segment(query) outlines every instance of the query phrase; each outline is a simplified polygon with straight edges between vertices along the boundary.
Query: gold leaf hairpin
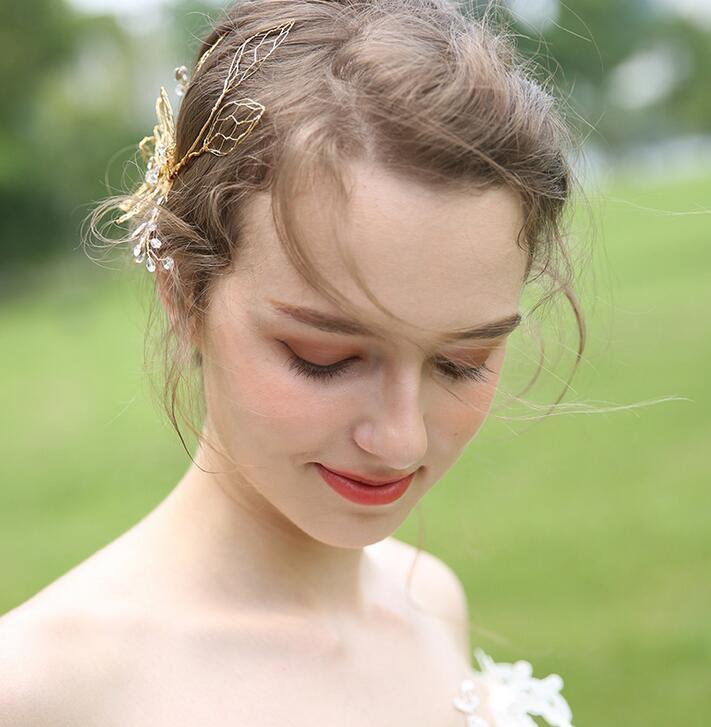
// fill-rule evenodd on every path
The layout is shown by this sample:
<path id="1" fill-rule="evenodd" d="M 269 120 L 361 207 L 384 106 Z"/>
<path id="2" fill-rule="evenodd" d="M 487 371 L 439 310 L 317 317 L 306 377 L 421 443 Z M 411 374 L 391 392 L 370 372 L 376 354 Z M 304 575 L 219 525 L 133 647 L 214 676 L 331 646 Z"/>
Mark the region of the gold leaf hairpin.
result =
<path id="1" fill-rule="evenodd" d="M 175 127 L 173 111 L 165 88 L 161 87 L 156 104 L 157 123 L 154 127 L 152 135 L 142 139 L 138 146 L 147 167 L 144 179 L 140 187 L 118 207 L 124 214 L 114 220 L 115 224 L 122 224 L 137 215 L 144 215 L 151 209 L 149 217 L 134 230 L 129 239 L 137 240 L 132 251 L 136 263 L 144 263 L 150 272 L 154 272 L 159 261 L 166 270 L 173 269 L 172 257 L 159 258 L 156 251 L 163 245 L 156 235 L 159 206 L 164 203 L 178 172 L 194 158 L 206 152 L 221 156 L 231 153 L 258 123 L 265 109 L 262 104 L 250 98 L 226 99 L 242 81 L 255 72 L 287 36 L 295 21 L 291 19 L 272 28 L 252 35 L 243 42 L 233 57 L 222 90 L 207 119 L 191 146 L 180 160 L 175 160 Z M 189 83 L 187 67 L 183 66 L 175 69 L 177 95 L 184 96 Z M 225 33 L 202 55 L 195 69 L 196 74 L 209 56 L 224 38 Z"/>

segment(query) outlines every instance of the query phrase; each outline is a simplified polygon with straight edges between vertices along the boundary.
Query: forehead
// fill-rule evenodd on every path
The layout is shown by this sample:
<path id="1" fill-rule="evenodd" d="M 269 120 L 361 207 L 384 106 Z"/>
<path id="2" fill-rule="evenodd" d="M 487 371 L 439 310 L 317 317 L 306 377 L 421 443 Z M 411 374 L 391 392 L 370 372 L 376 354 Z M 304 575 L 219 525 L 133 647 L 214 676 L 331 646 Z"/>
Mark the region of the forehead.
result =
<path id="1" fill-rule="evenodd" d="M 350 196 L 344 207 L 330 197 L 328 188 L 316 186 L 291 200 L 300 237 L 322 274 L 363 313 L 359 319 L 375 327 L 392 328 L 395 324 L 374 306 L 359 287 L 351 272 L 354 265 L 380 303 L 393 313 L 414 324 L 438 330 L 452 330 L 517 312 L 527 255 L 517 247 L 516 239 L 522 224 L 521 204 L 513 192 L 503 188 L 468 193 L 439 191 L 393 175 L 380 167 L 360 163 L 350 166 Z M 239 251 L 229 287 L 246 303 L 263 307 L 271 297 L 336 313 L 336 308 L 303 280 L 280 245 L 272 218 L 269 194 L 254 197 L 245 215 L 247 246 Z"/>

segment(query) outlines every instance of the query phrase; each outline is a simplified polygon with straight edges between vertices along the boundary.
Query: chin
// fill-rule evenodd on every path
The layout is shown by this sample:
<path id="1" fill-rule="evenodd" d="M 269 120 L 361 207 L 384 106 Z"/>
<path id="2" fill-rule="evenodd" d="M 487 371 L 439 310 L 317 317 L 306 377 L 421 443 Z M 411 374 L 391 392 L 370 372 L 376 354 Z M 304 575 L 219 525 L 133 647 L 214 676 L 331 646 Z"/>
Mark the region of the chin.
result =
<path id="1" fill-rule="evenodd" d="M 334 492 L 327 490 L 323 493 L 330 506 L 291 514 L 289 518 L 295 526 L 315 541 L 333 547 L 342 548 L 359 549 L 381 541 L 394 534 L 406 519 L 421 497 L 414 487 L 410 489 L 402 498 L 388 505 L 372 507 L 349 502 Z"/>
<path id="2" fill-rule="evenodd" d="M 357 550 L 379 542 L 392 535 L 398 528 L 379 531 L 372 530 L 369 532 L 358 532 L 333 534 L 333 537 L 329 537 L 329 533 L 325 535 L 321 534 L 317 537 L 313 534 L 309 534 L 313 539 L 331 547 Z"/>

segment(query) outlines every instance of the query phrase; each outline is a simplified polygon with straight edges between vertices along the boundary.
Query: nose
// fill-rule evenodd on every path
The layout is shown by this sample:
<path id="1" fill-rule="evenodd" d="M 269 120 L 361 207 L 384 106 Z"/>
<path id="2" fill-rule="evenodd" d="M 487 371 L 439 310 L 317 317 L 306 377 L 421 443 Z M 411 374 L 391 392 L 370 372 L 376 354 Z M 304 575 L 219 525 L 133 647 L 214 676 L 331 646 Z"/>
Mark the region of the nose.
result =
<path id="1" fill-rule="evenodd" d="M 423 459 L 428 447 L 428 438 L 421 398 L 421 380 L 419 370 L 409 370 L 395 375 L 382 377 L 382 385 L 368 402 L 368 410 L 355 429 L 354 437 L 358 445 L 378 459 L 382 467 L 392 470 L 409 471 L 415 468 Z"/>

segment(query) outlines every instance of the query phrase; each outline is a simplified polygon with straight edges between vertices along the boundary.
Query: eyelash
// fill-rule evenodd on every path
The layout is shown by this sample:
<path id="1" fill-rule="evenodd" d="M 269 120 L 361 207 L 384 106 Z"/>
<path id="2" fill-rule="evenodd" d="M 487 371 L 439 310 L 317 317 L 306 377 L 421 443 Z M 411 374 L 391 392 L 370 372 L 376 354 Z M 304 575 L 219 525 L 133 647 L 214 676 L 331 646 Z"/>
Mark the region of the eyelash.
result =
<path id="1" fill-rule="evenodd" d="M 300 375 L 319 380 L 329 380 L 343 374 L 349 366 L 349 360 L 325 366 L 317 365 L 303 359 L 292 352 L 289 361 L 290 368 Z M 484 364 L 474 367 L 462 366 L 446 359 L 440 359 L 446 368 L 439 368 L 449 379 L 456 381 L 465 381 L 484 382 L 488 377 L 485 372 L 495 373 Z"/>

